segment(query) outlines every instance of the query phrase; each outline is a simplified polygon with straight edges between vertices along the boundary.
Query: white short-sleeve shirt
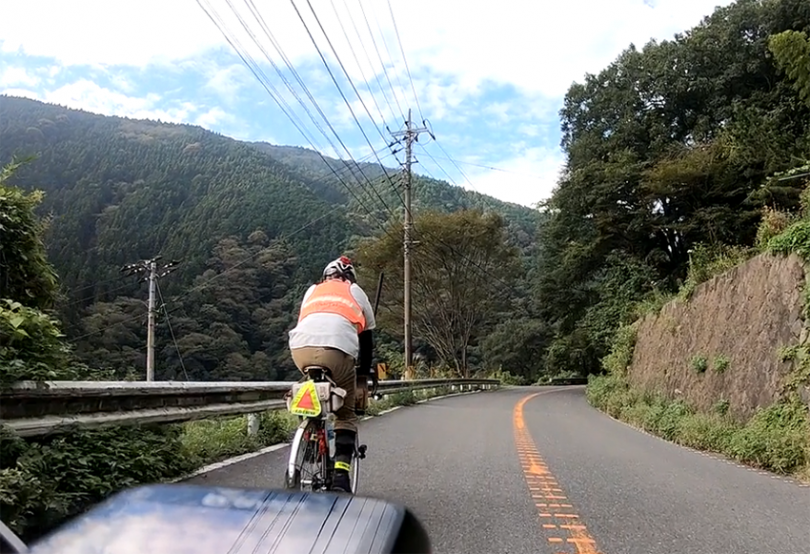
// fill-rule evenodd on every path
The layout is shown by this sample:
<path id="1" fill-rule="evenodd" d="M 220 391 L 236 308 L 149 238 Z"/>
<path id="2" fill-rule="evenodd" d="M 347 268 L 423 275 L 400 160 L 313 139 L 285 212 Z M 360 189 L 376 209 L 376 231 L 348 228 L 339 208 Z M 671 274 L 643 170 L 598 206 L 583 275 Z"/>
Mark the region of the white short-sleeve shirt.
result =
<path id="1" fill-rule="evenodd" d="M 290 349 L 306 347 L 329 347 L 338 349 L 357 359 L 359 352 L 359 342 L 357 330 L 347 319 L 337 314 L 323 313 L 315 313 L 306 317 L 293 329 L 289 333 L 289 345 Z M 371 304 L 366 294 L 360 286 L 353 283 L 350 288 L 352 294 L 362 308 L 366 321 L 366 330 L 372 330 L 376 328 L 376 322 Z M 302 304 L 311 294 L 317 285 L 312 285 L 303 296 Z"/>

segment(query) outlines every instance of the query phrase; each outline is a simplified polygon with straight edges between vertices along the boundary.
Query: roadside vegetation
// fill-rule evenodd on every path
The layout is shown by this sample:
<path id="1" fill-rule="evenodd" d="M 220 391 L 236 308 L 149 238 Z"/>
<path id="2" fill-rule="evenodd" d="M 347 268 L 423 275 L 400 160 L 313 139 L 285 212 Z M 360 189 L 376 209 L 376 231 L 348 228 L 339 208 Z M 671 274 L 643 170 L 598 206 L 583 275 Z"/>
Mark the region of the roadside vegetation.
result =
<path id="1" fill-rule="evenodd" d="M 728 405 L 726 401 L 718 400 L 714 413 L 699 413 L 683 401 L 668 399 L 661 395 L 650 394 L 634 389 L 619 375 L 591 376 L 587 389 L 588 402 L 612 416 L 663 438 L 685 446 L 722 454 L 737 461 L 781 474 L 794 474 L 810 481 L 810 423 L 807 406 L 797 399 L 788 399 L 758 411 L 746 424 L 737 423 L 727 415 Z"/>
<path id="2" fill-rule="evenodd" d="M 719 453 L 737 461 L 781 474 L 792 474 L 810 482 L 810 417 L 807 398 L 802 395 L 802 390 L 810 390 L 810 344 L 801 343 L 783 349 L 777 354 L 784 360 L 793 361 L 793 368 L 784 383 L 782 398 L 771 406 L 761 408 L 746 422 L 742 423 L 729 416 L 729 399 L 719 398 L 710 413 L 701 413 L 684 401 L 634 388 L 627 379 L 627 370 L 632 361 L 638 321 L 620 327 L 609 353 L 602 361 L 606 375 L 591 375 L 587 389 L 588 402 L 616 418 L 668 440 L 690 447 Z M 802 210 L 796 214 L 767 209 L 756 233 L 761 238 L 756 247 L 745 252 L 720 251 L 711 256 L 704 252 L 692 259 L 688 276 L 681 290 L 669 299 L 686 302 L 697 285 L 744 262 L 754 254 L 769 253 L 777 255 L 796 254 L 810 264 L 810 192 L 809 188 L 802 193 Z M 710 370 L 722 373 L 733 370 L 727 357 L 721 354 L 711 359 L 695 352 L 689 362 L 694 372 L 703 373 Z M 657 313 L 663 305 L 662 297 L 638 303 L 639 314 Z M 805 315 L 810 309 L 810 288 L 804 288 Z"/>

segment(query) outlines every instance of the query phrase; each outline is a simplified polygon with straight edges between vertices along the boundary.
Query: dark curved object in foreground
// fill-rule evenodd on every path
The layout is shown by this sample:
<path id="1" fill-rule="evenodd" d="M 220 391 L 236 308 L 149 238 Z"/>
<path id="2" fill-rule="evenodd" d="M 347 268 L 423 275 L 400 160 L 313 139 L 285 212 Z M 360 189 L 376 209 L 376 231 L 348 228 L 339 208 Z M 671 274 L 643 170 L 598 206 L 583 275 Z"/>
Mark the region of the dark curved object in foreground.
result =
<path id="1" fill-rule="evenodd" d="M 308 493 L 296 491 L 231 488 L 174 484 L 143 486 L 118 493 L 81 516 L 77 517 L 30 547 L 30 554 L 182 554 L 259 554 L 282 553 L 300 554 L 308 552 L 358 554 L 427 554 L 431 552 L 429 539 L 422 525 L 407 507 L 381 500 L 335 493 Z"/>

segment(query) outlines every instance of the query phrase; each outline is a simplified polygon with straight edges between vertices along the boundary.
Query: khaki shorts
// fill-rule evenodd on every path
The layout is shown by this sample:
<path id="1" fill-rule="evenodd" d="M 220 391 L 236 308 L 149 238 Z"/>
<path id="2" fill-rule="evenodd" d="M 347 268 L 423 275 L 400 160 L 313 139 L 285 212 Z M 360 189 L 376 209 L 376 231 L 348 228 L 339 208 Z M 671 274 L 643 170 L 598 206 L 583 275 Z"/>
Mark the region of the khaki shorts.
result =
<path id="1" fill-rule="evenodd" d="M 331 370 L 333 379 L 337 386 L 346 390 L 346 395 L 344 399 L 344 404 L 336 413 L 335 430 L 342 430 L 357 431 L 357 417 L 354 410 L 357 379 L 355 368 L 355 359 L 338 349 L 318 347 L 304 347 L 291 350 L 292 358 L 299 370 L 303 372 L 303 368 L 312 365 L 317 365 L 325 367 Z"/>

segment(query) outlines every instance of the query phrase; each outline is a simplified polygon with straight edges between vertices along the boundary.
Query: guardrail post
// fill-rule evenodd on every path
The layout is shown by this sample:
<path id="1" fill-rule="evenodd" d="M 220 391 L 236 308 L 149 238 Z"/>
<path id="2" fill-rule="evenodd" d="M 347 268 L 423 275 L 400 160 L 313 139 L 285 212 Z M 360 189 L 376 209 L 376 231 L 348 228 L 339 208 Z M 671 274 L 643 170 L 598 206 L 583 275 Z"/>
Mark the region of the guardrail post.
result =
<path id="1" fill-rule="evenodd" d="M 253 413 L 248 414 L 247 423 L 247 432 L 249 436 L 254 436 L 258 434 L 259 429 L 260 425 L 260 421 L 259 414 Z"/>

